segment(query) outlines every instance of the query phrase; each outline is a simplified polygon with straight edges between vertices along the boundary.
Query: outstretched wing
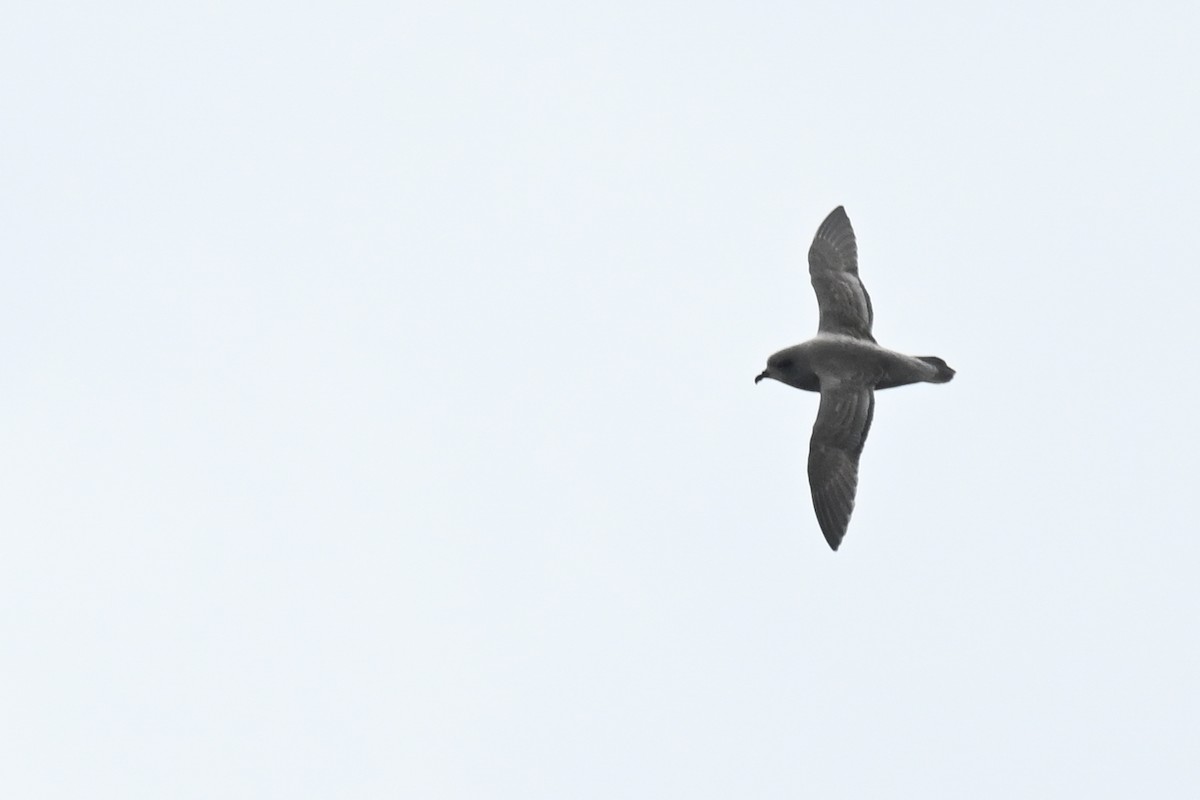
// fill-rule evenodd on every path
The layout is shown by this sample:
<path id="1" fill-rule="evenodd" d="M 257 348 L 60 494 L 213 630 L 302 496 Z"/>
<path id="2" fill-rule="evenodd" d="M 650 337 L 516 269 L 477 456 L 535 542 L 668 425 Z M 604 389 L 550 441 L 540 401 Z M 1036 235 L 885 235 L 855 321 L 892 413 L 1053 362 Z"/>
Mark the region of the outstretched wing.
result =
<path id="1" fill-rule="evenodd" d="M 843 207 L 839 206 L 831 212 L 818 229 L 809 252 L 809 271 L 820 309 L 819 332 L 843 334 L 874 342 L 872 334 L 873 312 L 869 296 L 858 275 L 856 238 L 850 222 Z"/>
<path id="2" fill-rule="evenodd" d="M 854 505 L 857 485 L 859 458 L 872 422 L 874 403 L 873 391 L 868 387 L 838 384 L 821 387 L 821 403 L 811 438 L 808 465 L 809 479 L 816 517 L 827 542 L 836 551 L 845 535 Z"/>

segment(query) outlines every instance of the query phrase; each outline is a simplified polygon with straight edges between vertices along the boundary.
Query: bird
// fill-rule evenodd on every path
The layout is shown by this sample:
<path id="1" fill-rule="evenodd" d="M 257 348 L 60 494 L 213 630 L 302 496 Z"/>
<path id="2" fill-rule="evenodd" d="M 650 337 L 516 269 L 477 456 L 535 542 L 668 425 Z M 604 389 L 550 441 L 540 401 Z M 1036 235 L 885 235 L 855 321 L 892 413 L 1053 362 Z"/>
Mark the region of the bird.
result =
<path id="1" fill-rule="evenodd" d="M 820 393 L 820 403 L 810 442 L 808 474 L 815 516 L 828 545 L 837 552 L 847 532 L 856 497 L 859 460 L 873 419 L 876 391 L 920 382 L 947 383 L 956 373 L 939 357 L 906 355 L 880 346 L 872 335 L 873 309 L 869 295 L 859 277 L 856 236 L 843 206 L 836 207 L 819 226 L 808 254 L 809 272 L 820 310 L 817 336 L 772 354 L 767 361 L 767 368 L 754 379 L 756 384 L 768 378 L 801 390 Z"/>

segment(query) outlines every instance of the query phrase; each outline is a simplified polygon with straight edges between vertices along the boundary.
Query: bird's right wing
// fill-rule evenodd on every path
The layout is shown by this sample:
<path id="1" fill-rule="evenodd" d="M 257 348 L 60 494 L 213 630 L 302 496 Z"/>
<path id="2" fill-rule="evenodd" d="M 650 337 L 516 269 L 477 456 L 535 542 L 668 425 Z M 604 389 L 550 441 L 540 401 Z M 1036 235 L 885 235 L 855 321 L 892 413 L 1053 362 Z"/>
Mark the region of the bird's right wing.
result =
<path id="1" fill-rule="evenodd" d="M 846 532 L 854 505 L 858 478 L 858 462 L 873 418 L 874 398 L 872 388 L 841 383 L 821 386 L 821 403 L 811 438 L 808 465 L 809 478 L 814 508 L 820 528 L 831 548 L 837 550 Z"/>
<path id="2" fill-rule="evenodd" d="M 870 298 L 858 275 L 856 238 L 844 208 L 840 206 L 832 211 L 817 230 L 808 255 L 810 276 L 818 301 L 820 313 L 819 332 L 843 334 L 874 342 L 872 334 L 873 314 Z"/>

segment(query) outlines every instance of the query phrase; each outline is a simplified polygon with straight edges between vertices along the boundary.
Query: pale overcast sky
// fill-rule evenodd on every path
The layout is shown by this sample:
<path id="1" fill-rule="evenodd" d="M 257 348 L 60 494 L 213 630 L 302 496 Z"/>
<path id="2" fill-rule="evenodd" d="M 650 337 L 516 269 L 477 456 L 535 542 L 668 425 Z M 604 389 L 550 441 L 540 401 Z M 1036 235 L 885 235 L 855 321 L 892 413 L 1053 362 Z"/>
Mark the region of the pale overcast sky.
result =
<path id="1" fill-rule="evenodd" d="M 1 349 L 4 371 L 0 584 L 1 794 L 14 798 L 266 798 L 575 799 L 1195 797 L 1200 790 L 1200 576 L 1197 288 L 1200 218 L 1200 6 L 1190 2 L 846 3 L 117 3 L 13 7 L 0 30 Z M 904 352 L 940 355 L 959 371 L 954 383 L 881 392 L 862 462 L 857 510 L 840 552 L 829 551 L 811 509 L 805 460 L 818 397 L 754 378 L 771 352 L 812 336 L 818 319 L 804 256 L 818 223 L 841 203 L 853 221 L 880 342 Z"/>

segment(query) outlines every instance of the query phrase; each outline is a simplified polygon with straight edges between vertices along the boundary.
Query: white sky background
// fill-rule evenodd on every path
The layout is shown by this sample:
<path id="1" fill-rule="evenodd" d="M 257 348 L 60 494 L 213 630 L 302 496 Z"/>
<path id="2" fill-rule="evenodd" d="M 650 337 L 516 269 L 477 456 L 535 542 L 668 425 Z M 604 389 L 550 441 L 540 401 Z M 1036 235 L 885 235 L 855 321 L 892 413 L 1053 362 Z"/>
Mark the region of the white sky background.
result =
<path id="1" fill-rule="evenodd" d="M 1 792 L 10 798 L 408 798 L 1189 797 L 1200 788 L 1200 693 L 1196 291 L 1200 230 L 1200 12 L 1194 3 L 955 4 L 444 4 L 25 4 L 1 28 L 0 346 L 5 372 L 0 576 Z M 804 258 L 815 227 L 839 203 L 851 214 L 881 343 L 909 353 L 942 355 L 959 373 L 954 383 L 881 392 L 862 464 L 858 506 L 841 552 L 830 553 L 815 523 L 804 470 L 817 396 L 753 380 L 771 352 L 812 336 L 818 318 Z"/>

